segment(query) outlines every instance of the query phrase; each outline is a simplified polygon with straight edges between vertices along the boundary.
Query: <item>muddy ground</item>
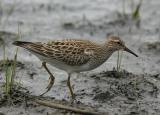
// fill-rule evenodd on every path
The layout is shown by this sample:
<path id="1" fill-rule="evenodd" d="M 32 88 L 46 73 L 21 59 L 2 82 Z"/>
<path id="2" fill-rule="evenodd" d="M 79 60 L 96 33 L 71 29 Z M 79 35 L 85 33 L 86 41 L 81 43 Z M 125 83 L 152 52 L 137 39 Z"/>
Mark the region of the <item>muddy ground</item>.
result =
<path id="1" fill-rule="evenodd" d="M 98 68 L 94 70 L 74 75 L 71 79 L 77 101 L 80 105 L 84 105 L 96 109 L 101 112 L 106 112 L 110 115 L 160 115 L 160 34 L 160 12 L 159 14 L 160 6 L 160 1 L 156 0 L 143 0 L 140 10 L 140 19 L 132 19 L 132 9 L 134 9 L 139 2 L 139 0 L 131 1 L 133 0 L 124 0 L 125 4 L 122 0 L 93 0 L 95 1 L 87 0 L 83 1 L 69 0 L 22 0 L 12 0 L 14 1 L 6 0 L 0 0 L 0 14 L 1 18 L 0 33 L 0 43 L 6 45 L 6 55 L 9 59 L 13 59 L 16 47 L 11 44 L 17 39 L 17 33 L 20 33 L 21 40 L 30 41 L 43 41 L 70 38 L 77 38 L 88 39 L 97 42 L 103 42 L 108 35 L 112 34 L 120 36 L 125 41 L 127 46 L 140 56 L 137 58 L 125 52 L 123 54 L 121 69 L 121 73 L 117 73 L 115 70 L 117 58 L 117 53 L 114 53 L 108 61 Z M 24 49 L 19 49 L 18 54 L 18 62 L 16 72 L 16 81 L 21 83 L 22 88 L 18 93 L 15 90 L 18 101 L 12 104 L 9 104 L 2 100 L 3 96 L 2 87 L 0 93 L 1 97 L 0 106 L 0 114 L 3 113 L 6 115 L 45 115 L 49 114 L 56 115 L 77 115 L 76 113 L 72 113 L 67 111 L 50 108 L 38 105 L 30 100 L 27 100 L 28 105 L 26 105 L 23 93 L 26 92 L 28 94 L 36 96 L 40 95 L 45 89 L 47 85 L 49 76 L 45 70 L 40 68 L 41 64 L 37 57 L 36 57 Z M 47 93 L 44 97 L 45 99 L 49 99 L 65 101 L 70 101 L 69 91 L 66 86 L 67 74 L 63 71 L 57 69 L 53 67 L 49 66 L 50 70 L 54 73 L 56 80 L 54 85 L 50 92 Z M 5 78 L 4 71 L 0 63 L 0 82 L 3 86 Z M 0 50 L 0 59 L 3 60 L 3 49 L 1 45 Z"/>

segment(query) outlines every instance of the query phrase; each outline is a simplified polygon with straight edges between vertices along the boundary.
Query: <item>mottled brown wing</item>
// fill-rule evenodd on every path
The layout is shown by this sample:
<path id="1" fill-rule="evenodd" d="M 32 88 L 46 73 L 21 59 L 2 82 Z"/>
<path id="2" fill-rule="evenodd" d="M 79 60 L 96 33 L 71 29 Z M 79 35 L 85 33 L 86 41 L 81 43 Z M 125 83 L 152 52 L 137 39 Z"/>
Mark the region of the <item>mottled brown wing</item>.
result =
<path id="1" fill-rule="evenodd" d="M 92 54 L 93 54 L 92 47 L 94 47 L 94 43 L 93 45 L 90 41 L 82 40 L 64 40 L 62 41 L 55 41 L 42 44 L 43 43 L 32 43 L 28 44 L 23 48 L 25 48 L 35 53 L 39 53 L 38 54 L 49 58 L 56 59 L 65 63 L 72 66 L 77 65 L 81 65 L 85 64 L 89 61 Z"/>
<path id="2" fill-rule="evenodd" d="M 87 63 L 90 59 L 90 57 L 91 55 L 86 53 L 86 50 L 89 51 L 89 49 L 86 42 L 77 40 L 66 40 L 62 41 L 58 41 L 50 42 L 46 44 L 44 44 L 42 50 L 44 54 L 48 57 L 55 59 L 56 59 L 65 63 L 69 65 L 73 65 L 71 66 L 78 65 L 82 65 Z"/>

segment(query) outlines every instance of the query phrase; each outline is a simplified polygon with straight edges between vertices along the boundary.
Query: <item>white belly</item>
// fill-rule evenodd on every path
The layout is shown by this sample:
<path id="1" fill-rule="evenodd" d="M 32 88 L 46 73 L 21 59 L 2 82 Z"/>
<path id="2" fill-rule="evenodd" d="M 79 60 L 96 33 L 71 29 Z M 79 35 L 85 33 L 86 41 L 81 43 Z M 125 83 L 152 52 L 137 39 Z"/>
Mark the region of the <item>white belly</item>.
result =
<path id="1" fill-rule="evenodd" d="M 55 59 L 47 58 L 38 54 L 33 53 L 40 59 L 40 60 L 45 62 L 57 68 L 65 71 L 69 73 L 76 72 L 88 71 L 92 69 L 92 67 L 91 69 L 88 63 L 80 66 L 75 66 L 67 65 L 66 63 L 59 61 Z"/>

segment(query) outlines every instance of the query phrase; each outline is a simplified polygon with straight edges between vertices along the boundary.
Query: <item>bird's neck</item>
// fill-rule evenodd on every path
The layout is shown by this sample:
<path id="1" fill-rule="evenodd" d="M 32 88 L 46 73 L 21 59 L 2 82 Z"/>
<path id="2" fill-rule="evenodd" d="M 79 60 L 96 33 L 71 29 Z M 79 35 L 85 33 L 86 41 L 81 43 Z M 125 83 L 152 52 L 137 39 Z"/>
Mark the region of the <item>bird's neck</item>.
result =
<path id="1" fill-rule="evenodd" d="M 106 58 L 109 58 L 116 50 L 111 46 L 107 43 L 106 42 L 103 46 L 103 47 L 105 54 Z"/>

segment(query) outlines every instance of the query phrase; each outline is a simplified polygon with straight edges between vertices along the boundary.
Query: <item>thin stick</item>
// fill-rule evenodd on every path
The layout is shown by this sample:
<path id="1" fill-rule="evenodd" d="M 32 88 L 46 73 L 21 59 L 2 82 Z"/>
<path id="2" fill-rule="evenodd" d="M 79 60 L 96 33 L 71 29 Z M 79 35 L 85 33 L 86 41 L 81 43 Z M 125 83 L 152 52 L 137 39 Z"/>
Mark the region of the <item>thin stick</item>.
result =
<path id="1" fill-rule="evenodd" d="M 120 51 L 120 55 L 119 64 L 119 70 L 120 72 L 122 60 L 123 52 L 124 51 Z"/>
<path id="2" fill-rule="evenodd" d="M 46 106 L 53 108 L 66 110 L 76 112 L 74 113 L 79 113 L 83 114 L 87 115 L 85 114 L 90 115 L 108 115 L 108 113 L 104 113 L 92 112 L 91 111 L 82 109 L 69 106 L 56 103 L 48 101 L 36 100 L 35 101 L 36 103 Z"/>
<path id="3" fill-rule="evenodd" d="M 117 62 L 117 70 L 119 73 L 119 64 L 120 54 L 118 50 Z"/>

